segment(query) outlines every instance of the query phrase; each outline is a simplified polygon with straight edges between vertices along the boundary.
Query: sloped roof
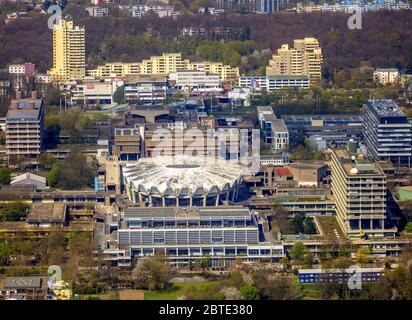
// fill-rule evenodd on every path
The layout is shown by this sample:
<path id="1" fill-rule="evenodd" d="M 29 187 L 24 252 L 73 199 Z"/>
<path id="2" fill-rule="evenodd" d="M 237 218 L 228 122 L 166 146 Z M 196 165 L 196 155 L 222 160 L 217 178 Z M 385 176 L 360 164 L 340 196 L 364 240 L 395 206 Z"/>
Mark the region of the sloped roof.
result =
<path id="1" fill-rule="evenodd" d="M 37 181 L 37 182 L 46 184 L 46 178 L 43 177 L 32 173 L 24 173 L 14 178 L 11 182 L 11 184 L 13 184 L 26 180 L 32 180 Z"/>

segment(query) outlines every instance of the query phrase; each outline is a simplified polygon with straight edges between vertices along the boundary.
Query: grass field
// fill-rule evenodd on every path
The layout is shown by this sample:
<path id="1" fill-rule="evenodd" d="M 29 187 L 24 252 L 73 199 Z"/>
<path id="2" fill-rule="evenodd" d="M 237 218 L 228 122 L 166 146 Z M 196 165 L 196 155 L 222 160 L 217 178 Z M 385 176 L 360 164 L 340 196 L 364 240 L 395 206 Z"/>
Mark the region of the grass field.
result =
<path id="1" fill-rule="evenodd" d="M 303 284 L 302 286 L 301 284 L 302 300 L 317 300 L 321 299 L 318 285 L 314 284 Z"/>
<path id="2" fill-rule="evenodd" d="M 194 287 L 201 292 L 208 292 L 210 289 L 219 284 L 220 281 L 211 281 L 207 282 L 178 282 L 174 283 L 168 290 L 164 291 L 145 291 L 145 300 L 177 300 L 185 295 L 185 294 L 190 288 Z"/>

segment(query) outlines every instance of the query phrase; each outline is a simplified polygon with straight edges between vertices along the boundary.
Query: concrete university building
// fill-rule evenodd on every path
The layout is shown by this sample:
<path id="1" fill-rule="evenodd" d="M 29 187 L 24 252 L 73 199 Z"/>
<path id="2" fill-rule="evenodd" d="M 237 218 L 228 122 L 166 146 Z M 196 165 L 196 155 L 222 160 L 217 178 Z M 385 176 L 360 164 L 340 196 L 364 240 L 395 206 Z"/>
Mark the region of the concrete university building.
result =
<path id="1" fill-rule="evenodd" d="M 332 167 L 332 191 L 336 201 L 336 209 L 337 219 L 342 229 L 348 237 L 364 237 L 373 238 L 394 237 L 397 232 L 396 228 L 392 225 L 387 213 L 387 195 L 386 176 L 379 165 L 366 159 L 360 155 L 345 149 L 331 149 Z"/>
<path id="2" fill-rule="evenodd" d="M 236 199 L 238 192 L 239 183 L 242 173 L 247 169 L 239 164 L 224 160 L 215 159 L 204 157 L 197 157 L 182 155 L 171 157 L 140 158 L 137 162 L 127 163 L 122 172 L 124 179 L 125 190 L 129 197 L 129 199 L 135 203 L 143 202 L 150 206 L 157 207 L 215 206 L 222 205 L 226 202 Z"/>
<path id="3" fill-rule="evenodd" d="M 394 165 L 411 167 L 412 147 L 412 125 L 404 114 L 393 100 L 384 99 L 382 100 L 369 100 L 367 104 L 364 104 L 364 128 L 363 135 L 368 151 L 368 157 L 377 160 L 387 160 L 392 161 Z"/>
<path id="4" fill-rule="evenodd" d="M 210 258 L 210 266 L 230 266 L 237 257 L 246 262 L 266 261 L 272 262 L 284 257 L 283 245 L 265 242 L 264 237 L 258 216 L 243 207 L 209 208 L 188 207 L 184 208 L 157 208 L 133 207 L 126 208 L 117 225 L 117 232 L 112 232 L 117 241 L 113 241 L 118 248 L 106 249 L 107 258 L 120 266 L 130 266 L 132 261 L 137 258 L 156 254 L 165 255 L 173 265 L 186 266 L 200 258 Z"/>

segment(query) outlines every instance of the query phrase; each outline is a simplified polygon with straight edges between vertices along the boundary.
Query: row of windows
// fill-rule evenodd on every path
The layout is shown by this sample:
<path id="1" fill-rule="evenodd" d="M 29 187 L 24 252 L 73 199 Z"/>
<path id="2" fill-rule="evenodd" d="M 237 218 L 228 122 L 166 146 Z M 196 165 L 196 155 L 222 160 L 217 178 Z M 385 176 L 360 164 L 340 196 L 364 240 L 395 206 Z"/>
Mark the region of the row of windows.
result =
<path id="1" fill-rule="evenodd" d="M 279 256 L 283 255 L 283 251 L 274 249 L 272 250 L 266 248 L 262 249 L 249 248 L 245 247 L 190 247 L 168 248 L 158 248 L 132 248 L 132 256 L 141 255 L 151 255 L 159 251 L 165 251 L 166 255 L 171 256 L 193 256 L 218 255 L 247 255 L 256 256 L 260 255 L 264 256 L 272 254 Z"/>
<path id="2" fill-rule="evenodd" d="M 249 218 L 247 219 L 229 220 L 223 219 L 225 220 L 175 220 L 155 221 L 133 220 L 128 220 L 128 226 L 131 228 L 160 228 L 189 227 L 187 228 L 196 227 L 240 227 L 251 226 L 255 225 L 254 221 Z"/>
<path id="3" fill-rule="evenodd" d="M 222 230 L 200 231 L 195 230 L 191 231 L 119 231 L 118 235 L 119 245 L 133 245 L 144 244 L 148 245 L 157 244 L 204 244 L 213 243 L 217 244 L 222 243 L 258 243 L 258 229 L 254 230 Z"/>

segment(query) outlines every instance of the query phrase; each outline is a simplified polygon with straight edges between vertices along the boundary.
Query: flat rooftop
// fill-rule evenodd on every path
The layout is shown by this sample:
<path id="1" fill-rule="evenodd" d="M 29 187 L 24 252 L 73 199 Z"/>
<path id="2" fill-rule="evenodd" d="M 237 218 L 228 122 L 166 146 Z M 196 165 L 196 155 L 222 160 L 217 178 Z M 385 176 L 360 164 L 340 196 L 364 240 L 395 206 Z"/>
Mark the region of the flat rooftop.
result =
<path id="1" fill-rule="evenodd" d="M 378 115 L 382 117 L 405 117 L 404 113 L 401 111 L 397 104 L 393 100 L 389 99 L 370 99 L 372 100 L 368 100 L 368 105 L 374 109 L 374 110 L 377 114 Z"/>
<path id="2" fill-rule="evenodd" d="M 258 112 L 268 112 L 273 113 L 273 108 L 270 106 L 258 106 L 257 108 Z"/>
<path id="3" fill-rule="evenodd" d="M 263 116 L 264 121 L 273 121 L 277 120 L 276 115 L 272 113 L 273 114 L 270 114 L 264 113 Z"/>
<path id="4" fill-rule="evenodd" d="M 327 241 L 336 242 L 334 243 L 339 242 L 347 240 L 347 238 L 345 234 L 342 230 L 337 220 L 336 216 L 318 216 L 314 217 L 316 225 L 321 237 Z"/>
<path id="5" fill-rule="evenodd" d="M 272 129 L 277 132 L 288 132 L 287 128 L 283 120 L 281 119 L 277 119 L 272 121 Z"/>
<path id="6" fill-rule="evenodd" d="M 249 217 L 251 214 L 248 208 L 240 207 L 209 208 L 190 207 L 182 208 L 176 208 L 172 207 L 168 208 L 142 207 L 130 207 L 125 209 L 124 216 L 126 220 L 132 218 L 198 218 L 202 217 L 206 218 L 211 217 Z"/>
<path id="7" fill-rule="evenodd" d="M 295 163 L 291 163 L 287 166 L 298 169 L 318 169 L 324 167 L 326 164 L 323 162 L 306 163 L 304 162 L 297 162 Z"/>
<path id="8" fill-rule="evenodd" d="M 347 175 L 350 176 L 364 175 L 379 176 L 385 176 L 385 175 L 381 168 L 374 162 L 368 160 L 358 155 L 350 155 L 346 149 L 335 149 L 331 151 L 338 157 L 338 158 Z"/>
<path id="9" fill-rule="evenodd" d="M 65 203 L 33 203 L 30 208 L 30 212 L 28 216 L 28 223 L 63 223 L 65 219 L 66 207 Z"/>
<path id="10" fill-rule="evenodd" d="M 339 114 L 333 114 L 329 115 L 281 115 L 281 118 L 285 120 L 286 122 L 291 121 L 310 121 L 313 119 L 315 119 L 334 122 L 335 121 L 351 121 L 362 122 L 363 120 L 363 115 L 340 114 Z"/>
<path id="11" fill-rule="evenodd" d="M 32 276 L 30 277 L 6 277 L 4 280 L 4 288 L 7 289 L 14 289 L 33 288 L 41 288 L 42 284 L 42 277 L 40 276 Z"/>
<path id="12" fill-rule="evenodd" d="M 33 100 L 29 98 L 24 98 L 26 99 L 12 100 L 11 105 L 13 102 L 17 102 L 18 109 L 14 109 L 10 107 L 7 114 L 7 119 L 10 120 L 36 120 L 38 119 L 43 105 L 43 100 L 39 99 L 34 100 L 34 104 L 34 109 L 29 107 L 29 103 Z"/>

